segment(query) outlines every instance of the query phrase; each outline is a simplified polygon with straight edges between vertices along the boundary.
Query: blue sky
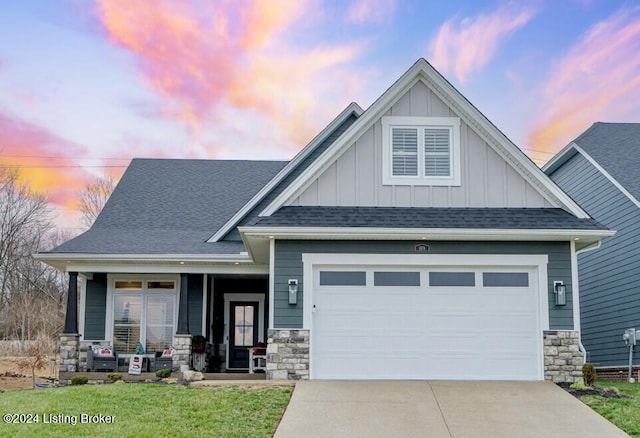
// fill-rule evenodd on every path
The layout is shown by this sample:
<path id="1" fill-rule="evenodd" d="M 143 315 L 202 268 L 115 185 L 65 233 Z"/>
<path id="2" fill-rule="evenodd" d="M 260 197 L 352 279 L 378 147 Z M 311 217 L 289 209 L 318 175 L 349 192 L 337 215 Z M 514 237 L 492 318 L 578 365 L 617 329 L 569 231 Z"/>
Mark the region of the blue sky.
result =
<path id="1" fill-rule="evenodd" d="M 78 232 L 78 194 L 93 177 L 108 174 L 118 178 L 132 157 L 170 157 L 248 159 L 289 159 L 352 100 L 366 108 L 421 56 L 429 61 L 500 129 L 540 165 L 596 121 L 633 122 L 640 119 L 640 3 L 633 1 L 576 0 L 556 1 L 447 1 L 356 0 L 342 1 L 302 0 L 156 0 L 24 0 L 3 3 L 0 9 L 0 164 L 20 169 L 23 178 L 37 190 L 45 191 L 59 214 L 58 224 Z"/>

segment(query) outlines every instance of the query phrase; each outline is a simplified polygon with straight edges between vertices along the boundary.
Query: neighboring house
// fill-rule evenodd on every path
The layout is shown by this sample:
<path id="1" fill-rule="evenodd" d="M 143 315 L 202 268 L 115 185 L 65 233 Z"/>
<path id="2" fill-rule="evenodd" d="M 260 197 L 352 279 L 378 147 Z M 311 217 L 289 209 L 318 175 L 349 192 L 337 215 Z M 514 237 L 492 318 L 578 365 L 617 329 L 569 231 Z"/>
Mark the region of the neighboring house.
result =
<path id="1" fill-rule="evenodd" d="M 37 258 L 69 273 L 70 283 L 65 332 L 62 337 L 62 370 L 84 370 L 88 345 L 110 343 L 123 357 L 133 352 L 139 340 L 151 354 L 171 344 L 176 348 L 176 364 L 187 364 L 191 335 L 204 335 L 216 353 L 210 362 L 217 371 L 248 369 L 248 347 L 267 342 L 267 379 L 497 379 L 573 381 L 580 378 L 583 359 L 580 349 L 576 251 L 613 234 L 583 211 L 427 62 L 421 58 L 365 111 L 352 103 L 290 162 L 135 159 L 131 164 L 91 230 Z M 80 309 L 75 308 L 78 276 Z"/>
<path id="2" fill-rule="evenodd" d="M 581 300 L 582 339 L 588 353 L 588 360 L 598 367 L 625 367 L 629 361 L 629 349 L 625 346 L 622 336 L 626 328 L 640 328 L 640 123 L 599 123 L 593 125 L 546 164 L 544 171 L 588 213 L 602 224 L 618 231 L 614 237 L 603 242 L 601 248 L 596 251 L 588 251 L 578 256 Z M 636 365 L 640 355 L 636 351 L 635 357 Z"/>

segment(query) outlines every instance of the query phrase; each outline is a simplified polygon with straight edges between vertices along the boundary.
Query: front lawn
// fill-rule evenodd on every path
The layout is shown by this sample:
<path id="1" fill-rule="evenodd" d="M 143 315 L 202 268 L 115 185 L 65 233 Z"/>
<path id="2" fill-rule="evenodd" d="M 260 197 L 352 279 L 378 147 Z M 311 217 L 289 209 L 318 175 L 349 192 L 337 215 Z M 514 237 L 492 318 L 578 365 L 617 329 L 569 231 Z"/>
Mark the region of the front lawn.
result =
<path id="1" fill-rule="evenodd" d="M 126 384 L 87 385 L 0 393 L 0 412 L 3 416 L 3 423 L 0 427 L 0 436 L 39 437 L 76 436 L 189 437 L 197 436 L 228 437 L 271 437 L 289 401 L 292 391 L 291 386 L 255 388 L 233 387 L 200 388 L 170 385 L 124 383 Z M 109 421 L 110 416 L 112 423 L 92 424 L 85 421 Z M 8 420 L 24 424 L 7 424 Z"/>
<path id="2" fill-rule="evenodd" d="M 633 437 L 640 438 L 640 384 L 604 382 L 595 382 L 598 387 L 617 387 L 627 398 L 606 398 L 598 396 L 586 396 L 580 397 L 582 401 L 604 417 Z"/>

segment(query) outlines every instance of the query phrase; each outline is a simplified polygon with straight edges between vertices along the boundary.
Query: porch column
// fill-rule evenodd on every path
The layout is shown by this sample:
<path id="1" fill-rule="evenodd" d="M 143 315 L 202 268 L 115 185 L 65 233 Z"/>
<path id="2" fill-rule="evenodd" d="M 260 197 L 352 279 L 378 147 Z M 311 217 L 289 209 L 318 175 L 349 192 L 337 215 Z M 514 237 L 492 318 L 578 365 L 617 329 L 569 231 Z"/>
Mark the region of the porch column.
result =
<path id="1" fill-rule="evenodd" d="M 67 303 L 66 308 L 64 334 L 78 334 L 77 299 L 77 286 L 78 272 L 69 272 L 69 279 Z"/>
<path id="2" fill-rule="evenodd" d="M 179 304 L 178 321 L 176 334 L 189 334 L 189 326 L 188 303 L 188 277 L 186 273 L 180 273 L 180 295 Z"/>

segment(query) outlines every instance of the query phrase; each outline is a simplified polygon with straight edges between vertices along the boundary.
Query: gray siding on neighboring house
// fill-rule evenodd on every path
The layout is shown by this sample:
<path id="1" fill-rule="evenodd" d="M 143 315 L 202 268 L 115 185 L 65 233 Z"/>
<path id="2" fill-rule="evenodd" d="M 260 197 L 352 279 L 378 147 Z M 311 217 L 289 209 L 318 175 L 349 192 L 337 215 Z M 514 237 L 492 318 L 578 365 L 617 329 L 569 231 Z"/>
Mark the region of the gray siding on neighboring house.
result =
<path id="1" fill-rule="evenodd" d="M 624 329 L 633 327 L 640 328 L 640 244 L 640 209 L 587 160 L 581 154 L 576 154 L 549 176 L 595 219 L 609 228 L 617 231 L 615 236 L 604 241 L 600 249 L 581 254 L 578 259 L 580 288 L 582 340 L 589 354 L 588 360 L 599 366 L 622 366 L 628 363 L 628 349 L 621 340 Z M 640 360 L 640 352 L 635 358 Z"/>
<path id="2" fill-rule="evenodd" d="M 189 323 L 189 331 L 191 335 L 202 335 L 203 292 L 203 274 L 190 274 L 188 277 L 188 301 Z"/>
<path id="3" fill-rule="evenodd" d="M 105 318 L 107 294 L 107 279 L 106 274 L 94 274 L 92 280 L 87 280 L 86 284 L 85 307 L 85 314 L 83 340 L 105 340 Z"/>
<path id="4" fill-rule="evenodd" d="M 274 289 L 274 328 L 302 328 L 304 295 L 302 253 L 348 253 L 415 254 L 416 241 L 300 241 L 287 240 L 275 242 Z M 572 282 L 570 252 L 570 244 L 566 242 L 446 242 L 435 241 L 429 242 L 430 254 L 545 254 L 549 255 L 548 272 L 548 290 L 550 326 L 551 330 L 573 329 Z M 563 281 L 567 287 L 567 305 L 562 307 L 554 307 L 553 281 Z M 299 287 L 298 304 L 288 305 L 288 285 L 286 281 L 291 278 L 299 279 Z"/>

